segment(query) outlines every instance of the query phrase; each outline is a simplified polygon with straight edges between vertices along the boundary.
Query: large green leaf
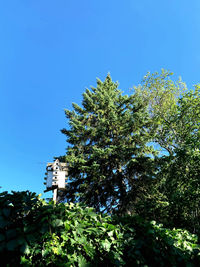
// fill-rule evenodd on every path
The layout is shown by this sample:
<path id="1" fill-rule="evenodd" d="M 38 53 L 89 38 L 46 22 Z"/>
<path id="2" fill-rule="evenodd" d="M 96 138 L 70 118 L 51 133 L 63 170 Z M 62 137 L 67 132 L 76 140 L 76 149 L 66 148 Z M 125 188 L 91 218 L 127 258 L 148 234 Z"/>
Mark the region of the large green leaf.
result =
<path id="1" fill-rule="evenodd" d="M 91 264 L 87 262 L 85 258 L 81 255 L 78 257 L 78 266 L 81 267 L 91 267 Z"/>
<path id="2" fill-rule="evenodd" d="M 7 242 L 6 246 L 8 251 L 15 251 L 18 246 L 19 248 L 18 240 L 16 239 L 12 240 L 11 240 Z"/>
<path id="3" fill-rule="evenodd" d="M 16 229 L 9 229 L 11 230 L 7 230 L 5 233 L 8 240 L 13 239 L 17 236 L 17 232 Z"/>
<path id="4" fill-rule="evenodd" d="M 9 217 L 10 213 L 11 213 L 11 209 L 9 208 L 4 208 L 2 211 L 2 212 L 5 217 Z"/>

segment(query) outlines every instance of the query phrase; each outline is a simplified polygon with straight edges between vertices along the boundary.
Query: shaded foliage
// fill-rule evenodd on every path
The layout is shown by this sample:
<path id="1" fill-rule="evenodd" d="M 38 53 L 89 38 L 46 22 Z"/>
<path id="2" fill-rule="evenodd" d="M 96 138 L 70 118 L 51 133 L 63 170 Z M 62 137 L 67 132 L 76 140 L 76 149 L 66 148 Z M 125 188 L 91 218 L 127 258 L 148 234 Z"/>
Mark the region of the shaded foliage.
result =
<path id="1" fill-rule="evenodd" d="M 149 223 L 138 217 L 133 217 L 129 216 L 123 217 L 113 217 L 96 213 L 92 208 L 86 207 L 79 204 L 59 204 L 47 203 L 34 194 L 27 191 L 23 192 L 1 193 L 0 198 L 1 217 L 0 218 L 0 246 L 1 266 L 18 266 L 16 265 L 28 266 L 116 266 L 196 266 L 200 264 L 200 248 L 197 242 L 197 236 L 191 234 L 185 230 L 177 229 L 170 230 L 153 222 Z"/>

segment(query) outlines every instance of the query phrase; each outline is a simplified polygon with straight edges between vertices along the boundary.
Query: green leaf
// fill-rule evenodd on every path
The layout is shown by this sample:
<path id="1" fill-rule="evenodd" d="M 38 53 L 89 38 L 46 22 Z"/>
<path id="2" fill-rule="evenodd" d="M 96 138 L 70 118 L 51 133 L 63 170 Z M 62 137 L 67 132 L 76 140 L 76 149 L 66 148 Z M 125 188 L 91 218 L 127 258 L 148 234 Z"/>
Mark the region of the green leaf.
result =
<path id="1" fill-rule="evenodd" d="M 108 230 L 115 230 L 116 227 L 114 225 L 110 224 L 108 224 L 107 227 Z"/>
<path id="2" fill-rule="evenodd" d="M 35 225 L 26 225 L 24 228 L 24 232 L 27 233 L 31 232 L 35 232 L 37 226 Z"/>
<path id="3" fill-rule="evenodd" d="M 111 231 L 107 233 L 110 237 L 112 237 L 114 233 L 114 231 Z"/>
<path id="4" fill-rule="evenodd" d="M 3 216 L 0 216 L 0 227 L 1 229 L 5 227 L 8 223 L 8 219 L 7 221 Z"/>
<path id="5" fill-rule="evenodd" d="M 17 235 L 17 233 L 15 229 L 9 229 L 11 230 L 7 230 L 5 233 L 8 240 L 15 238 Z"/>
<path id="6" fill-rule="evenodd" d="M 108 252 L 109 252 L 111 247 L 111 243 L 107 240 L 103 240 L 105 241 L 101 241 L 101 244 L 104 250 Z"/>
<path id="7" fill-rule="evenodd" d="M 78 266 L 81 267 L 90 267 L 91 266 L 81 254 L 79 257 L 78 255 Z"/>
<path id="8" fill-rule="evenodd" d="M 12 211 L 8 208 L 4 208 L 2 211 L 2 212 L 5 217 L 9 217 L 9 216 L 11 212 Z"/>
<path id="9" fill-rule="evenodd" d="M 32 266 L 32 264 L 29 260 L 24 257 L 26 256 L 22 256 L 20 260 L 20 265 L 27 267 L 25 266 Z"/>
<path id="10" fill-rule="evenodd" d="M 9 252 L 10 251 L 14 251 L 19 245 L 18 246 L 18 241 L 16 238 L 15 240 L 11 240 L 7 242 L 6 246 Z"/>
<path id="11" fill-rule="evenodd" d="M 65 228 L 67 231 L 71 228 L 69 223 L 67 222 L 64 223 L 65 227 Z"/>
<path id="12" fill-rule="evenodd" d="M 95 253 L 95 248 L 91 246 L 93 245 L 89 244 L 88 245 L 85 241 L 84 247 L 85 251 L 89 257 L 93 259 L 95 255 L 96 251 Z"/>
<path id="13" fill-rule="evenodd" d="M 53 221 L 52 222 L 52 226 L 55 227 L 59 227 L 63 225 L 63 221 L 61 219 L 57 219 Z"/>
<path id="14" fill-rule="evenodd" d="M 30 254 L 30 249 L 26 241 L 24 240 L 23 244 L 21 245 L 20 250 L 22 253 L 27 255 Z"/>
<path id="15" fill-rule="evenodd" d="M 50 250 L 46 248 L 42 250 L 42 257 L 44 257 L 48 255 L 50 251 Z"/>

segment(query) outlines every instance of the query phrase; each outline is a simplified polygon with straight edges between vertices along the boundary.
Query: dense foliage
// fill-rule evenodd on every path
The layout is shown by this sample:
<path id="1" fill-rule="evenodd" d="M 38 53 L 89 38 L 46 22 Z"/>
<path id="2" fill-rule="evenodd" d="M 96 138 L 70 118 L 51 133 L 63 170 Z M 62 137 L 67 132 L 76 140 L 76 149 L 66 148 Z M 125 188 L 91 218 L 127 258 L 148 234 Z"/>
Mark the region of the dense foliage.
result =
<path id="1" fill-rule="evenodd" d="M 126 210 L 131 198 L 133 197 L 135 184 L 134 180 L 138 179 L 142 181 L 147 181 L 152 178 L 153 172 L 146 170 L 153 170 L 152 161 L 149 155 L 152 151 L 151 147 L 146 144 L 151 140 L 147 130 L 151 123 L 151 120 L 147 112 L 147 106 L 138 95 L 122 95 L 122 93 L 118 88 L 118 84 L 112 81 L 109 74 L 103 82 L 97 79 L 97 88 L 87 89 L 83 96 L 82 107 L 76 104 L 73 104 L 74 111 L 66 110 L 66 115 L 69 120 L 70 129 L 63 129 L 62 131 L 67 137 L 67 141 L 69 145 L 67 149 L 66 161 L 69 165 L 69 181 L 66 196 L 69 201 L 82 201 L 91 206 L 95 207 L 97 211 L 104 209 L 108 211 L 115 209 L 121 212 Z"/>
<path id="2" fill-rule="evenodd" d="M 53 202 L 47 203 L 33 193 L 27 192 L 0 193 L 0 249 L 1 263 L 5 262 L 5 266 L 16 266 L 20 264 L 26 266 L 200 266 L 200 249 L 198 237 L 200 233 L 200 86 L 196 86 L 190 91 L 181 80 L 177 82 L 171 81 L 171 73 L 164 71 L 160 73 L 147 74 L 141 84 L 134 89 L 130 96 L 123 94 L 108 74 L 104 82 L 97 80 L 97 87 L 89 89 L 83 94 L 82 107 L 74 103 L 72 111 L 66 109 L 66 114 L 70 125 L 61 131 L 67 136 L 68 145 L 66 155 L 59 158 L 68 163 L 69 173 L 66 191 L 61 196 L 67 203 L 54 204 Z"/>
<path id="3" fill-rule="evenodd" d="M 171 78 L 172 73 L 162 70 L 161 73 L 147 74 L 140 85 L 136 87 L 129 96 L 123 95 L 122 91 L 118 88 L 118 84 L 113 82 L 109 74 L 103 82 L 97 79 L 97 87 L 86 91 L 83 95 L 82 108 L 74 103 L 72 111 L 66 110 L 66 114 L 69 124 L 69 128 L 61 130 L 67 137 L 68 146 L 65 160 L 69 165 L 69 177 L 66 195 L 68 201 L 82 201 L 98 210 L 105 210 L 111 213 L 138 215 L 148 220 L 155 220 L 169 227 L 182 227 L 194 233 L 199 233 L 200 229 L 199 223 L 200 219 L 200 213 L 199 209 L 200 199 L 199 183 L 200 169 L 200 89 L 198 85 L 190 90 L 180 79 L 175 83 Z"/>
<path id="4" fill-rule="evenodd" d="M 34 194 L 27 191 L 28 192 L 13 192 L 10 194 L 4 192 L 0 194 L 0 246 L 1 266 L 18 266 L 19 264 L 23 266 L 78 266 L 82 267 L 87 266 L 187 266 L 196 266 L 200 264 L 200 247 L 197 243 L 197 237 L 185 230 L 175 229 L 171 230 L 164 227 L 153 222 L 149 223 L 138 217 L 127 216 L 123 217 L 112 217 L 96 213 L 92 208 L 84 207 L 79 204 L 59 204 L 47 203 Z"/>

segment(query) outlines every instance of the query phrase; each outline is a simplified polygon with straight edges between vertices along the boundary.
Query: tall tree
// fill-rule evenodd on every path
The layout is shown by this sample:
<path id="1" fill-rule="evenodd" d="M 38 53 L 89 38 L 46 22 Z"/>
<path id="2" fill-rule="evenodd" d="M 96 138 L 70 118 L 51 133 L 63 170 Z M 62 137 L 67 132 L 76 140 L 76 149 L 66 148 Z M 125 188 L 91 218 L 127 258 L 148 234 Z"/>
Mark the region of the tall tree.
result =
<path id="1" fill-rule="evenodd" d="M 175 83 L 170 79 L 171 73 L 162 70 L 161 74 L 155 73 L 151 75 L 147 74 L 141 86 L 135 88 L 136 91 L 144 101 L 147 101 L 149 114 L 152 119 L 151 131 L 154 133 L 153 138 L 154 144 L 158 144 L 164 151 L 158 159 L 159 165 L 159 170 L 156 175 L 155 186 L 151 189 L 149 199 L 144 198 L 140 201 L 140 205 L 136 205 L 137 212 L 146 217 L 150 217 L 160 221 L 166 222 L 172 224 L 169 226 L 182 227 L 187 227 L 190 231 L 199 232 L 200 228 L 199 222 L 200 218 L 200 212 L 199 208 L 200 200 L 199 180 L 200 170 L 200 94 L 200 87 L 198 84 L 193 90 L 188 90 L 185 84 L 180 80 Z"/>
<path id="2" fill-rule="evenodd" d="M 169 213 L 173 226 L 185 227 L 194 232 L 200 232 L 200 211 L 199 207 L 200 203 L 200 183 L 199 179 L 200 175 L 200 87 L 196 85 L 195 89 L 184 94 L 179 100 L 177 106 L 177 111 L 173 119 L 173 130 L 171 136 L 174 146 L 174 154 L 164 165 L 159 175 L 162 179 L 162 185 L 161 189 L 167 197 L 170 204 L 169 207 Z"/>
<path id="3" fill-rule="evenodd" d="M 152 119 L 151 131 L 153 135 L 153 141 L 166 151 L 172 156 L 179 142 L 176 138 L 177 118 L 178 108 L 179 104 L 178 103 L 179 99 L 181 99 L 184 92 L 188 91 L 185 83 L 180 78 L 176 83 L 171 79 L 172 73 L 162 69 L 161 73 L 156 72 L 152 74 L 148 72 L 139 86 L 134 88 L 136 93 L 141 97 L 143 101 L 147 103 L 149 115 Z"/>
<path id="4" fill-rule="evenodd" d="M 68 144 L 66 157 L 66 161 L 69 165 L 69 178 L 66 193 L 66 198 L 70 201 L 82 201 L 96 208 L 96 210 L 103 210 L 112 211 L 113 209 L 123 211 L 127 209 L 127 206 L 137 195 L 135 191 L 136 183 L 142 187 L 144 181 L 151 180 L 153 173 L 152 168 L 153 160 L 150 154 L 154 151 L 148 144 L 150 137 L 148 129 L 151 124 L 151 120 L 147 111 L 147 103 L 142 100 L 139 94 L 127 95 L 123 95 L 121 90 L 118 89 L 118 83 L 113 82 L 109 74 L 103 82 L 97 78 L 97 88 L 87 89 L 83 95 L 82 107 L 73 102 L 73 110 L 64 110 L 69 121 L 69 128 L 61 131 L 66 135 Z"/>

